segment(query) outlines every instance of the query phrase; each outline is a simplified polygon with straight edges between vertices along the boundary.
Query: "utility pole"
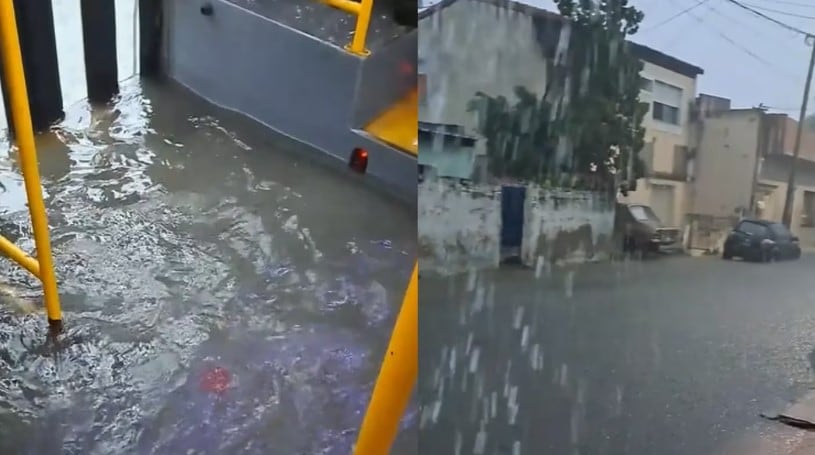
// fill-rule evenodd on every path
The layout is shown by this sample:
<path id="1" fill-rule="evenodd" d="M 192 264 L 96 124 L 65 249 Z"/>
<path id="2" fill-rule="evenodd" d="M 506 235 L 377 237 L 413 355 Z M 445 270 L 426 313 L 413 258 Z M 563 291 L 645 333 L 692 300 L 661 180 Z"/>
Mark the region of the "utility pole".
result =
<path id="1" fill-rule="evenodd" d="M 807 35 L 806 40 L 812 47 L 812 51 L 807 74 L 796 134 L 793 152 L 793 159 L 790 169 L 785 200 L 784 208 L 782 216 L 782 221 L 788 228 L 792 228 L 792 217 L 795 189 L 795 181 L 797 164 L 799 155 L 802 135 L 806 118 L 807 107 L 813 71 L 813 67 L 815 67 L 815 43 L 813 35 Z"/>

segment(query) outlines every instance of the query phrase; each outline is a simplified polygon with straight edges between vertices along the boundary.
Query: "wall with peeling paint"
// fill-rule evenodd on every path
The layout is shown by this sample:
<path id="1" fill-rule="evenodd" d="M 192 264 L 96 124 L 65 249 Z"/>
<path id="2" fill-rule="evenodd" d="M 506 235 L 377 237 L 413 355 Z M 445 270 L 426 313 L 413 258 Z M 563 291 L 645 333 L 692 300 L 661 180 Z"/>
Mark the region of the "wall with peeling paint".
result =
<path id="1" fill-rule="evenodd" d="M 604 193 L 584 191 L 568 191 L 530 186 L 527 191 L 524 226 L 524 237 L 521 252 L 521 259 L 525 265 L 534 267 L 540 257 L 547 263 L 565 263 L 607 259 L 612 251 L 612 240 L 614 224 L 614 202 Z"/>
<path id="2" fill-rule="evenodd" d="M 456 2 L 419 21 L 419 71 L 426 76 L 425 92 L 420 104 L 420 120 L 429 122 L 461 125 L 472 133 L 478 129 L 478 117 L 468 107 L 479 91 L 493 97 L 504 96 L 512 104 L 517 102 L 516 87 L 523 87 L 539 97 L 545 93 L 554 70 L 554 61 L 561 59 L 568 50 L 570 29 L 558 15 L 515 3 L 497 4 L 485 1 L 472 0 Z M 477 53 L 462 51 L 467 49 L 478 49 Z"/>
<path id="3" fill-rule="evenodd" d="M 499 264 L 501 213 L 500 187 L 487 185 L 479 186 L 463 186 L 455 180 L 445 179 L 429 179 L 419 184 L 418 197 L 418 231 L 420 267 L 424 270 L 432 269 L 453 272 L 470 267 L 495 267 Z"/>
<path id="4" fill-rule="evenodd" d="M 501 205 L 501 187 L 496 185 L 480 185 L 464 186 L 451 179 L 429 179 L 419 184 L 418 235 L 422 270 L 432 270 L 452 273 L 471 267 L 497 267 L 500 261 Z M 614 202 L 600 193 L 543 189 L 532 185 L 527 188 L 523 241 L 521 256 L 525 265 L 534 266 L 539 257 L 550 263 L 571 263 L 607 259 L 612 251 L 612 237 L 614 221 Z"/>

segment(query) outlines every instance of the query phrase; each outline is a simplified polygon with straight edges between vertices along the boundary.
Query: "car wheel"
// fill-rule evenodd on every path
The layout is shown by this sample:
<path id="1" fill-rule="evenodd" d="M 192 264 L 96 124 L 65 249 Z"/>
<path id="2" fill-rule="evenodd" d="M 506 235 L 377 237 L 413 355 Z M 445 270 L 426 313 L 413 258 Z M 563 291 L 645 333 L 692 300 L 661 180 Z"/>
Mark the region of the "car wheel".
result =
<path id="1" fill-rule="evenodd" d="M 765 250 L 763 251 L 762 252 L 762 262 L 768 263 L 775 262 L 778 260 L 778 255 L 777 251 L 769 251 Z"/>
<path id="2" fill-rule="evenodd" d="M 732 253 L 728 248 L 725 248 L 723 249 L 722 258 L 726 260 L 730 260 L 733 258 L 733 254 Z"/>

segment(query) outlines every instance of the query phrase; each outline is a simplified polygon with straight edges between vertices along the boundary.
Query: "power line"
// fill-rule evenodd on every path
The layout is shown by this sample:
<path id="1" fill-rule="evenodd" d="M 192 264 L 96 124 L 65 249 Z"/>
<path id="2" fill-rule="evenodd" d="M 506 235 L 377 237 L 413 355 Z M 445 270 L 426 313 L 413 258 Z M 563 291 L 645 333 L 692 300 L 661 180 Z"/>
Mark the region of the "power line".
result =
<path id="1" fill-rule="evenodd" d="M 799 82 L 797 79 L 783 73 L 777 71 L 777 66 L 765 59 L 748 48 L 742 45 L 719 30 L 709 24 L 692 12 L 689 11 L 687 14 L 702 24 L 708 25 L 710 30 L 716 34 L 736 48 L 740 50 L 760 63 L 761 63 L 779 74 L 795 82 Z"/>
<path id="2" fill-rule="evenodd" d="M 698 0 L 695 4 L 688 7 L 682 10 L 658 23 L 642 31 L 649 31 L 658 28 L 667 24 L 698 7 L 704 5 L 708 0 Z"/>
<path id="3" fill-rule="evenodd" d="M 763 0 L 769 3 L 788 5 L 800 7 L 805 8 L 815 8 L 815 4 L 784 0 Z"/>
<path id="4" fill-rule="evenodd" d="M 798 28 L 783 22 L 746 5 L 736 0 L 724 0 L 755 15 L 761 18 L 771 22 L 783 28 L 796 33 L 806 36 L 810 36 L 810 33 L 804 31 Z"/>
<path id="5" fill-rule="evenodd" d="M 749 7 L 768 12 L 779 14 L 786 16 L 799 18 L 806 19 L 815 19 L 815 16 L 808 15 L 804 15 L 782 11 L 774 9 L 756 5 L 750 4 L 745 3 L 744 5 Z"/>

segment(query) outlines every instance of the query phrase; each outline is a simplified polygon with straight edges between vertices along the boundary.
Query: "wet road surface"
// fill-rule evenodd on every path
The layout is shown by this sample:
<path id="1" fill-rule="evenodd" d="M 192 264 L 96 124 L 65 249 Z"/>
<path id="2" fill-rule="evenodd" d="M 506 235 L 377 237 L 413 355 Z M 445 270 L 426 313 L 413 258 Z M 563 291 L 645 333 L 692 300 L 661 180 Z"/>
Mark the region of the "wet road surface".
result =
<path id="1" fill-rule="evenodd" d="M 779 412 L 806 393 L 813 383 L 811 361 L 815 347 L 815 256 L 805 255 L 801 261 L 767 265 L 726 261 L 716 258 L 677 257 L 637 262 L 586 265 L 570 270 L 539 272 L 511 268 L 443 278 L 424 274 L 421 279 L 420 391 L 423 408 L 420 420 L 420 453 L 529 454 L 717 454 L 731 441 L 749 434 L 772 431 L 773 425 L 758 418 L 760 412 Z"/>
<path id="2" fill-rule="evenodd" d="M 267 130 L 212 107 L 174 86 L 142 86 L 136 79 L 123 84 L 121 99 L 109 108 L 94 110 L 81 103 L 69 109 L 66 121 L 38 141 L 55 258 L 67 331 L 58 347 L 45 343 L 45 314 L 24 314 L 11 301 L 0 296 L 0 454 L 49 454 L 176 453 L 179 447 L 199 453 L 252 453 L 260 447 L 291 447 L 306 453 L 331 453 L 333 441 L 345 448 L 356 431 L 410 273 L 415 255 L 415 216 L 411 210 L 374 191 L 349 172 L 316 164 L 298 145 L 272 137 Z M 2 232 L 27 251 L 34 249 L 21 181 L 14 154 L 0 154 L 0 215 Z M 0 260 L 4 286 L 15 288 L 18 297 L 38 302 L 39 284 L 17 265 Z M 321 396 L 336 409 L 326 414 L 308 397 Z M 395 453 L 411 453 L 409 432 Z M 295 363 L 286 352 L 308 345 Z M 188 435 L 202 429 L 202 441 L 192 444 Z M 294 408 L 298 417 L 280 418 Z"/>

